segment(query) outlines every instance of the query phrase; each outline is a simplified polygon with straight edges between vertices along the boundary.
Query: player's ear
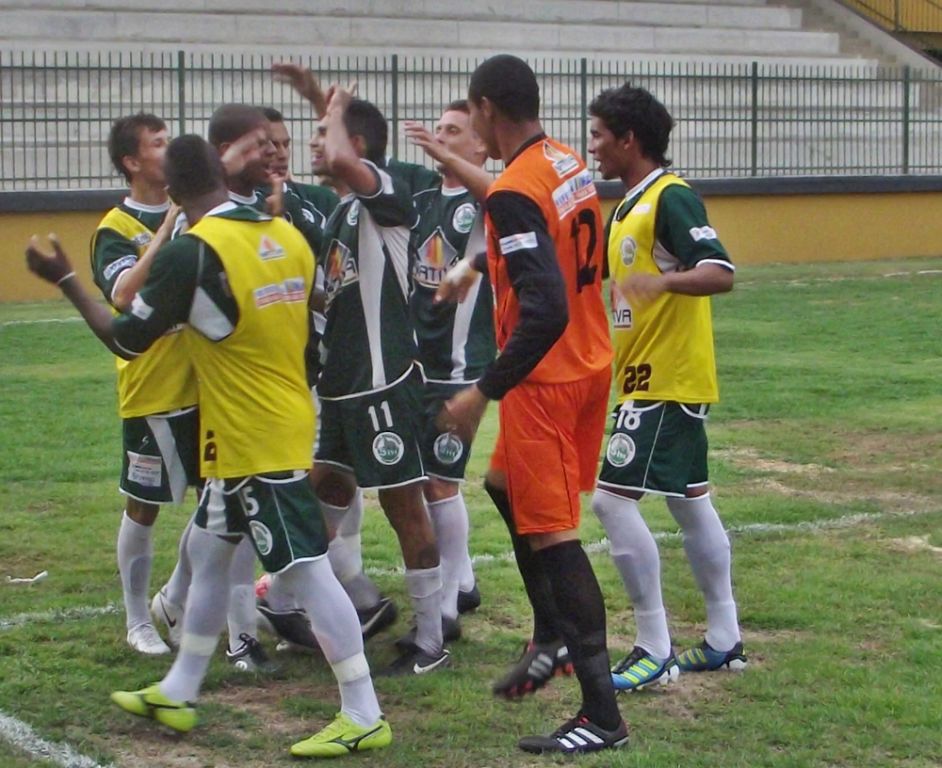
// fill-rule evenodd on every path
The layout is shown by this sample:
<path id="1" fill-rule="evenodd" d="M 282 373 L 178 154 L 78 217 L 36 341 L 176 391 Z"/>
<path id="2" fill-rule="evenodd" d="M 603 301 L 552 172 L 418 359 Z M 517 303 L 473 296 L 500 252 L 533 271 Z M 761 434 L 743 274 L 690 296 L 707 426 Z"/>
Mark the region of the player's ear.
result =
<path id="1" fill-rule="evenodd" d="M 121 158 L 121 162 L 125 169 L 132 175 L 139 172 L 141 168 L 141 165 L 136 156 L 126 155 Z"/>

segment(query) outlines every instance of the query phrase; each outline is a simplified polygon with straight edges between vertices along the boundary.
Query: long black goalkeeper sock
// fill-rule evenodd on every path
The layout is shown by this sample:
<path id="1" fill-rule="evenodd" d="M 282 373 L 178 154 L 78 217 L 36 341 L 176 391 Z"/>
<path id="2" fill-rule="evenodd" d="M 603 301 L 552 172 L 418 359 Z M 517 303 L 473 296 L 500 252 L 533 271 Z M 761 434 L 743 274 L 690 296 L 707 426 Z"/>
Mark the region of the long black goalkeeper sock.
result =
<path id="1" fill-rule="evenodd" d="M 558 625 L 557 612 L 549 582 L 540 561 L 535 555 L 526 539 L 517 533 L 513 519 L 509 497 L 505 491 L 486 481 L 484 487 L 507 525 L 514 550 L 516 560 L 533 612 L 533 642 L 540 644 L 547 644 L 561 639 L 562 635 Z"/>
<path id="2" fill-rule="evenodd" d="M 558 625 L 566 642 L 581 688 L 583 699 L 582 712 L 594 723 L 607 730 L 615 730 L 621 721 L 610 673 L 610 663 L 606 642 L 606 621 L 604 599 L 590 562 L 577 539 L 553 545 L 535 553 L 549 581 L 558 615 Z"/>

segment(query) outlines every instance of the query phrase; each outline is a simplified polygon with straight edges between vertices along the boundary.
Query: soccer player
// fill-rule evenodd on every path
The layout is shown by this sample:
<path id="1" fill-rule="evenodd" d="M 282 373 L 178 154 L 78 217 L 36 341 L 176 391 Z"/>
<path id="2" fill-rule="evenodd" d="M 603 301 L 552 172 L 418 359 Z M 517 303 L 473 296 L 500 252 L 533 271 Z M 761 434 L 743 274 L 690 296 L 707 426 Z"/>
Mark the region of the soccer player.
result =
<path id="1" fill-rule="evenodd" d="M 340 685 L 342 710 L 327 728 L 290 748 L 295 756 L 330 757 L 389 745 L 392 736 L 375 696 L 355 610 L 326 561 L 327 529 L 306 476 L 315 425 L 303 358 L 308 335 L 308 303 L 313 283 L 314 259 L 304 239 L 291 225 L 230 201 L 223 169 L 215 150 L 197 136 L 175 138 L 167 150 L 167 179 L 171 196 L 182 205 L 190 225 L 188 232 L 163 248 L 129 312 L 114 319 L 84 292 L 58 242 L 53 256 L 42 253 L 34 239 L 26 254 L 30 268 L 44 279 L 61 287 L 99 338 L 114 352 L 131 358 L 144 351 L 171 326 L 186 323 L 186 339 L 199 380 L 201 470 L 207 479 L 187 546 L 194 573 L 185 609 L 183 638 L 175 662 L 163 681 L 140 691 L 112 693 L 113 702 L 130 713 L 151 718 L 183 733 L 196 726 L 195 701 L 225 619 L 229 566 L 238 541 L 249 536 L 267 571 L 281 573 L 307 612 L 320 645 Z"/>
<path id="2" fill-rule="evenodd" d="M 666 156 L 673 122 L 666 108 L 647 91 L 626 85 L 604 91 L 590 104 L 591 136 L 589 147 L 605 179 L 621 179 L 628 191 L 613 213 L 607 245 L 615 350 L 615 387 L 618 405 L 592 505 L 611 541 L 611 553 L 633 604 L 637 630 L 634 648 L 613 670 L 613 681 L 618 690 L 635 690 L 656 682 L 662 685 L 676 678 L 680 670 L 743 669 L 746 664 L 732 589 L 730 543 L 709 495 L 705 422 L 710 404 L 718 401 L 710 296 L 732 290 L 735 272 L 728 255 L 709 222 L 701 199 L 682 179 L 666 170 L 670 163 Z M 683 532 L 685 553 L 706 603 L 707 629 L 704 642 L 674 657 L 661 593 L 659 551 L 637 505 L 645 493 L 661 495 Z"/>
<path id="3" fill-rule="evenodd" d="M 346 89 L 332 87 L 328 94 L 324 156 L 328 170 L 335 180 L 350 190 L 331 217 L 325 234 L 326 324 L 322 345 L 325 355 L 318 389 L 324 413 L 311 477 L 331 524 L 336 528 L 358 487 L 378 489 L 379 501 L 398 537 L 406 569 L 405 578 L 414 609 L 417 631 L 415 640 L 386 672 L 390 674 L 423 674 L 449 664 L 449 652 L 443 648 L 441 610 L 441 572 L 438 549 L 422 498 L 422 484 L 426 479 L 419 448 L 422 384 L 408 304 L 409 236 L 419 220 L 408 188 L 384 167 L 388 125 L 376 106 L 353 97 Z"/>
<path id="4" fill-rule="evenodd" d="M 413 195 L 421 219 L 411 235 L 415 257 L 412 267 L 411 317 L 416 331 L 419 356 L 425 379 L 424 409 L 425 427 L 422 439 L 423 462 L 430 477 L 423 490 L 441 554 L 443 577 L 443 616 L 445 641 L 460 637 L 458 617 L 461 608 L 477 607 L 480 601 L 468 548 L 469 517 L 461 489 L 471 446 L 452 433 L 438 429 L 435 420 L 444 402 L 454 393 L 476 381 L 495 355 L 492 294 L 488 280 L 482 275 L 463 304 L 435 302 L 435 295 L 445 273 L 468 253 L 482 252 L 486 249 L 478 199 L 483 200 L 492 177 L 482 168 L 487 156 L 483 143 L 471 128 L 469 107 L 464 99 L 449 103 L 436 123 L 434 136 L 420 123 L 406 123 L 406 134 L 437 162 L 441 177 L 436 185 Z"/>
<path id="5" fill-rule="evenodd" d="M 570 148 L 544 135 L 539 119 L 539 88 L 533 71 L 517 56 L 499 55 L 486 60 L 472 74 L 468 96 L 473 127 L 485 143 L 490 157 L 503 160 L 506 168 L 490 188 L 486 199 L 487 268 L 494 291 L 497 344 L 501 352 L 475 385 L 464 389 L 446 403 L 440 417 L 443 426 L 468 439 L 474 433 L 490 400 L 500 400 L 500 433 L 487 489 L 510 526 L 525 585 L 539 580 L 555 611 L 557 627 L 569 652 L 583 695 L 579 712 L 549 736 L 525 736 L 518 745 L 527 752 L 579 753 L 624 746 L 629 734 L 617 708 L 609 668 L 603 595 L 578 537 L 580 509 L 579 491 L 593 488 L 606 415 L 612 353 L 601 289 L 601 216 L 594 184 L 582 160 Z M 441 296 L 464 292 L 473 274 L 472 263 L 465 259 L 442 284 Z M 498 486 L 502 468 L 506 490 Z"/>
<path id="6" fill-rule="evenodd" d="M 153 556 L 152 529 L 162 503 L 181 503 L 187 485 L 197 482 L 197 443 L 196 380 L 178 328 L 171 328 L 147 353 L 130 362 L 117 357 L 119 413 L 122 419 L 123 457 L 119 489 L 127 501 L 117 539 L 117 557 L 126 613 L 127 639 L 132 648 L 146 655 L 168 654 L 170 650 L 155 629 L 148 611 L 148 591 Z M 95 283 L 116 313 L 128 310 L 137 291 L 146 278 L 157 250 L 169 237 L 177 211 L 170 206 L 162 164 L 168 141 L 167 125 L 155 115 L 142 113 L 117 120 L 109 133 L 108 148 L 114 167 L 128 180 L 131 190 L 123 202 L 103 217 L 91 241 L 92 271 Z"/>

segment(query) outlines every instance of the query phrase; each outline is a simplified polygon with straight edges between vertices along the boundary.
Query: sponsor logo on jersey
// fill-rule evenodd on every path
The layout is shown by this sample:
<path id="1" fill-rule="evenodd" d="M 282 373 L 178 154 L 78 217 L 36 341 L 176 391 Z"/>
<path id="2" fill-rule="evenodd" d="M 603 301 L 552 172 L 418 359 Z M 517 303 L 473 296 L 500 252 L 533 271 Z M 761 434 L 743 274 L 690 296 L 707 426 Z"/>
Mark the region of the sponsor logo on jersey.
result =
<path id="1" fill-rule="evenodd" d="M 145 246 L 151 242 L 153 238 L 153 234 L 148 231 L 137 234 L 131 240 L 132 243 L 140 248 Z"/>
<path id="2" fill-rule="evenodd" d="M 263 556 L 270 554 L 273 548 L 273 536 L 269 528 L 262 523 L 256 520 L 249 521 L 249 528 L 259 554 Z"/>
<path id="3" fill-rule="evenodd" d="M 499 247 L 502 255 L 508 255 L 516 251 L 529 249 L 537 247 L 537 238 L 535 232 L 531 231 L 529 232 L 516 234 L 507 236 L 499 239 Z"/>
<path id="4" fill-rule="evenodd" d="M 459 461 L 463 454 L 464 450 L 464 446 L 461 440 L 451 433 L 443 433 L 438 436 L 434 442 L 433 447 L 434 455 L 438 461 L 445 465 L 452 465 Z"/>
<path id="5" fill-rule="evenodd" d="M 447 270 L 457 258 L 457 250 L 448 242 L 440 226 L 419 248 L 412 272 L 414 281 L 426 287 L 437 288 L 440 284 Z"/>
<path id="6" fill-rule="evenodd" d="M 644 215 L 649 213 L 651 209 L 651 203 L 640 203 L 632 208 L 628 215 Z"/>
<path id="7" fill-rule="evenodd" d="M 131 306 L 131 314 L 140 319 L 145 321 L 149 319 L 153 312 L 153 308 L 141 299 L 140 294 L 135 294 Z"/>
<path id="8" fill-rule="evenodd" d="M 477 212 L 475 205 L 471 203 L 464 203 L 455 210 L 452 220 L 452 228 L 459 233 L 466 234 L 470 232 Z"/>
<path id="9" fill-rule="evenodd" d="M 579 162 L 578 158 L 571 154 L 562 151 L 553 146 L 548 142 L 543 142 L 543 148 L 544 156 L 550 160 L 555 171 L 561 179 L 568 175 L 579 166 Z"/>
<path id="10" fill-rule="evenodd" d="M 359 200 L 354 200 L 348 209 L 346 215 L 346 221 L 349 226 L 353 227 L 357 226 L 360 202 Z"/>
<path id="11" fill-rule="evenodd" d="M 630 235 L 623 238 L 620 244 L 619 249 L 622 264 L 627 267 L 632 265 L 635 259 L 637 248 L 637 243 Z"/>
<path id="12" fill-rule="evenodd" d="M 619 330 L 626 330 L 632 328 L 632 310 L 625 298 L 617 287 L 614 279 L 610 283 L 610 301 L 612 320 L 614 329 Z"/>
<path id="13" fill-rule="evenodd" d="M 253 293 L 256 307 L 261 308 L 281 303 L 291 303 L 306 302 L 307 298 L 306 282 L 300 277 L 286 278 L 283 282 L 266 285 L 256 289 Z"/>
<path id="14" fill-rule="evenodd" d="M 553 191 L 553 199 L 560 219 L 564 218 L 570 212 L 576 208 L 579 203 L 595 195 L 596 191 L 591 174 L 587 169 L 583 169 L 580 173 L 565 181 Z"/>
<path id="15" fill-rule="evenodd" d="M 107 266 L 103 271 L 103 276 L 106 281 L 110 281 L 113 277 L 122 271 L 131 267 L 137 262 L 137 257 L 133 255 L 128 255 L 118 259 Z"/>
<path id="16" fill-rule="evenodd" d="M 384 465 L 389 466 L 396 464 L 403 458 L 404 452 L 404 441 L 396 434 L 388 431 L 379 433 L 374 439 L 372 446 L 373 454 L 377 461 Z"/>
<path id="17" fill-rule="evenodd" d="M 258 250 L 259 255 L 262 260 L 269 260 L 283 258 L 285 255 L 285 250 L 279 243 L 265 234 L 261 239 Z"/>
<path id="18" fill-rule="evenodd" d="M 349 248 L 338 240 L 334 239 L 331 243 L 326 262 L 324 286 L 327 294 L 327 304 L 331 302 L 335 296 L 343 287 L 358 282 L 358 269 L 357 264 Z"/>
<path id="19" fill-rule="evenodd" d="M 689 234 L 695 243 L 701 240 L 712 240 L 717 239 L 717 235 L 714 229 L 709 226 L 704 226 L 700 227 L 694 227 L 689 230 Z"/>
<path id="20" fill-rule="evenodd" d="M 631 463 L 635 456 L 636 452 L 636 447 L 634 441 L 629 436 L 619 433 L 612 435 L 607 448 L 606 455 L 607 460 L 612 466 L 620 468 L 626 466 Z"/>

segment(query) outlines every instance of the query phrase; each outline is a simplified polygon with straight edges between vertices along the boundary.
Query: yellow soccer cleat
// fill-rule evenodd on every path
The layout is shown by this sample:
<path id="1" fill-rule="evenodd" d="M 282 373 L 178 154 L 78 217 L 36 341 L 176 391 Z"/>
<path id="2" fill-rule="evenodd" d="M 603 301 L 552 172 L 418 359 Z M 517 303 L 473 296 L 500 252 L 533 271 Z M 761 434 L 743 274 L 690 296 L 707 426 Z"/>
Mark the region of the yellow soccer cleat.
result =
<path id="1" fill-rule="evenodd" d="M 131 692 L 121 691 L 112 692 L 110 699 L 122 709 L 132 714 L 153 719 L 165 725 L 178 732 L 185 733 L 193 729 L 197 722 L 196 709 L 189 703 L 172 700 L 161 694 L 157 683 L 140 690 Z"/>
<path id="2" fill-rule="evenodd" d="M 371 726 L 362 726 L 355 723 L 343 713 L 338 713 L 333 722 L 314 735 L 291 746 L 290 753 L 296 757 L 330 758 L 339 757 L 355 752 L 388 747 L 392 741 L 392 733 L 388 723 L 383 716 Z"/>

